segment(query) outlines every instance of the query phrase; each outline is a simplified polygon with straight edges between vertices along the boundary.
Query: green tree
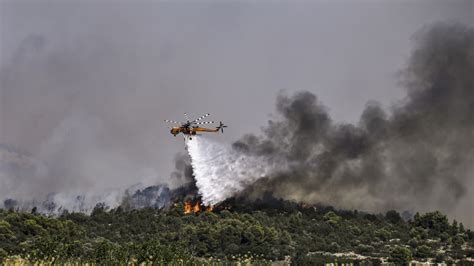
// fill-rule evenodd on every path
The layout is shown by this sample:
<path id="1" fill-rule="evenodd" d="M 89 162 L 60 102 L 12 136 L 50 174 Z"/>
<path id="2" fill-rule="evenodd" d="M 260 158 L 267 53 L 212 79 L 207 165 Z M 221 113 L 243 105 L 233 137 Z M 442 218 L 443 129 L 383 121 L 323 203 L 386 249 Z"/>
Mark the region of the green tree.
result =
<path id="1" fill-rule="evenodd" d="M 355 249 L 356 251 L 357 252 L 361 254 L 372 254 L 370 253 L 374 251 L 374 250 L 373 246 L 369 245 L 362 244 L 358 244 Z"/>
<path id="2" fill-rule="evenodd" d="M 438 252 L 435 257 L 435 262 L 437 263 L 441 263 L 445 262 L 445 254 L 441 252 Z"/>
<path id="3" fill-rule="evenodd" d="M 439 212 L 440 211 L 437 211 L 433 212 L 427 213 L 423 215 L 415 215 L 414 225 L 418 227 L 421 227 L 430 231 L 431 235 L 438 236 L 442 233 L 448 231 L 448 230 L 450 226 L 447 217 Z"/>
<path id="4" fill-rule="evenodd" d="M 458 222 L 454 219 L 451 226 L 451 235 L 455 235 L 457 234 L 459 229 L 458 226 Z"/>
<path id="5" fill-rule="evenodd" d="M 408 245 L 413 248 L 416 248 L 418 245 L 418 240 L 415 238 L 413 238 L 408 241 Z"/>
<path id="6" fill-rule="evenodd" d="M 6 259 L 8 256 L 8 254 L 4 249 L 0 248 L 0 264 L 2 264 L 5 258 Z"/>
<path id="7" fill-rule="evenodd" d="M 113 244 L 107 240 L 102 240 L 97 243 L 95 247 L 94 258 L 94 262 L 98 263 L 99 265 L 104 264 L 108 264 L 112 263 L 116 261 L 114 257 L 114 248 L 115 248 Z"/>
<path id="8" fill-rule="evenodd" d="M 61 247 L 59 242 L 49 235 L 43 236 L 38 236 L 29 241 L 26 241 L 23 246 L 29 257 L 34 261 L 50 262 L 50 263 L 54 264 L 56 260 L 59 256 Z"/>
<path id="9" fill-rule="evenodd" d="M 6 241 L 15 237 L 14 232 L 10 229 L 12 229 L 12 227 L 10 223 L 4 220 L 0 220 L 0 242 L 2 241 Z"/>
<path id="10" fill-rule="evenodd" d="M 248 243 L 246 244 L 250 245 L 257 245 L 264 242 L 265 240 L 265 233 L 263 228 L 259 225 L 252 225 L 246 230 L 244 230 L 243 235 L 243 241 Z"/>
<path id="11" fill-rule="evenodd" d="M 407 248 L 400 246 L 395 246 L 391 251 L 389 255 L 389 261 L 394 263 L 397 265 L 407 265 L 412 259 L 412 255 L 411 251 Z"/>
<path id="12" fill-rule="evenodd" d="M 391 234 L 387 229 L 383 228 L 382 229 L 376 230 L 374 234 L 376 234 L 374 235 L 380 239 L 380 240 L 385 241 L 389 240 L 391 235 Z"/>
<path id="13" fill-rule="evenodd" d="M 33 219 L 28 219 L 25 221 L 24 222 L 25 234 L 35 236 L 41 233 L 43 233 L 46 231 Z"/>
<path id="14" fill-rule="evenodd" d="M 465 229 L 463 223 L 460 223 L 459 226 L 459 233 L 463 234 L 464 232 L 465 234 Z"/>
<path id="15" fill-rule="evenodd" d="M 393 210 L 389 210 L 391 211 L 386 212 L 385 218 L 391 223 L 393 224 L 397 224 L 402 222 L 403 221 L 400 215 L 397 211 Z"/>
<path id="16" fill-rule="evenodd" d="M 333 225 L 337 225 L 342 219 L 342 218 L 332 211 L 328 211 L 323 217 L 324 220 L 329 224 Z"/>
<path id="17" fill-rule="evenodd" d="M 334 253 L 339 251 L 340 250 L 340 246 L 337 242 L 333 242 L 329 245 L 328 250 L 328 251 Z"/>
<path id="18" fill-rule="evenodd" d="M 418 258 L 425 259 L 432 256 L 433 252 L 432 252 L 431 248 L 426 245 L 421 245 L 417 247 L 415 251 L 415 256 Z"/>
<path id="19" fill-rule="evenodd" d="M 465 243 L 465 241 L 462 236 L 458 234 L 458 235 L 455 236 L 452 241 L 453 244 L 453 248 L 457 249 L 461 249 L 463 244 Z"/>
<path id="20" fill-rule="evenodd" d="M 77 262 L 81 260 L 81 259 L 84 255 L 83 243 L 79 240 L 75 240 L 69 243 L 65 243 L 62 250 L 62 254 L 59 255 L 64 259 L 64 261 Z"/>

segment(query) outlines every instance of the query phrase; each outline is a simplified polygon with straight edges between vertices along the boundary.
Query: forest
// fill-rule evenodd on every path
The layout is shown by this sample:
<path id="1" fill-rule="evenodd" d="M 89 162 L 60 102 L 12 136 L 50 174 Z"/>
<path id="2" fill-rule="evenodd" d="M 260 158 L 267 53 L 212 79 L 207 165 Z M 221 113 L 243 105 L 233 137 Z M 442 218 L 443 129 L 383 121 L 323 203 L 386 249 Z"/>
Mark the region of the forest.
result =
<path id="1" fill-rule="evenodd" d="M 350 262 L 356 265 L 377 265 L 388 262 L 398 265 L 408 264 L 411 260 L 453 263 L 464 265 L 473 265 L 474 249 L 474 232 L 455 220 L 449 222 L 448 217 L 437 211 L 421 214 L 417 213 L 411 217 L 392 210 L 382 214 L 372 214 L 359 211 L 338 210 L 328 206 L 311 206 L 285 201 L 243 203 L 232 199 L 213 209 L 199 209 L 185 214 L 184 203 L 177 203 L 164 209 L 145 208 L 141 209 L 128 209 L 122 206 L 111 210 L 99 203 L 90 214 L 65 212 L 57 217 L 39 214 L 34 207 L 30 212 L 20 212 L 13 209 L 0 211 L 0 262 L 7 263 L 17 261 L 28 263 L 41 262 L 51 264 L 76 263 L 113 264 L 177 264 L 250 263 L 267 264 L 277 261 L 299 265 L 313 265 L 334 262 Z"/>

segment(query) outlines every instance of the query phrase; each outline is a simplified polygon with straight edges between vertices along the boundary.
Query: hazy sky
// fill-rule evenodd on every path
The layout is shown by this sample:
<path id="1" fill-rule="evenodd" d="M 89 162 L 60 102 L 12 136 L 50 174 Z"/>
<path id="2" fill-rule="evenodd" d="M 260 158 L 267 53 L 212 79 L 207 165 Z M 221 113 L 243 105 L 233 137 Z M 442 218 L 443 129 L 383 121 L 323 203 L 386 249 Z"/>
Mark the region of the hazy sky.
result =
<path id="1" fill-rule="evenodd" d="M 241 2 L 219 3 L 215 1 L 180 3 L 149 1 L 0 1 L 0 68 L 0 142 L 29 153 L 49 166 L 51 176 L 77 175 L 77 180 L 88 179 L 91 186 L 97 182 L 125 184 L 141 177 L 132 175 L 150 175 L 145 179 L 150 183 L 168 178 L 177 152 L 184 151 L 183 139 L 170 136 L 168 125 L 163 123 L 163 119 L 181 120 L 183 111 L 195 116 L 210 112 L 211 118 L 229 124 L 228 132 L 214 137 L 229 143 L 248 132 L 257 132 L 266 122 L 274 109 L 275 97 L 280 90 L 294 91 L 307 90 L 315 93 L 324 104 L 335 121 L 356 122 L 368 100 L 379 100 L 386 109 L 404 97 L 404 91 L 397 86 L 397 72 L 405 66 L 411 51 L 413 33 L 432 22 L 452 20 L 474 26 L 473 1 L 369 1 Z M 55 189 L 75 184 L 66 181 Z"/>

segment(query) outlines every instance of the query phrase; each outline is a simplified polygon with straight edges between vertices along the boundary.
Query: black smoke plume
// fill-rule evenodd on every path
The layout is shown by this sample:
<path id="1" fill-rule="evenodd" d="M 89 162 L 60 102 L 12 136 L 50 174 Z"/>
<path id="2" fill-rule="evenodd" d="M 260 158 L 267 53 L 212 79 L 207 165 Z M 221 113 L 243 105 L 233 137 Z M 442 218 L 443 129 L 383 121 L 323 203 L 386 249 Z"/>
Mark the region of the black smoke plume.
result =
<path id="1" fill-rule="evenodd" d="M 246 188 L 242 195 L 253 198 L 259 198 L 266 195 L 307 202 L 329 204 L 346 208 L 358 208 L 377 211 L 386 209 L 417 210 L 441 209 L 472 223 L 473 202 L 474 148 L 474 29 L 457 24 L 441 23 L 424 28 L 415 35 L 416 46 L 405 69 L 400 74 L 401 84 L 407 91 L 406 99 L 394 106 L 390 113 L 386 113 L 377 102 L 369 102 L 362 114 L 358 125 L 334 123 L 324 106 L 312 92 L 300 92 L 290 96 L 278 95 L 276 106 L 280 119 L 269 121 L 261 136 L 246 135 L 232 145 L 234 149 L 243 153 L 260 156 L 271 162 L 286 162 L 286 166 Z"/>

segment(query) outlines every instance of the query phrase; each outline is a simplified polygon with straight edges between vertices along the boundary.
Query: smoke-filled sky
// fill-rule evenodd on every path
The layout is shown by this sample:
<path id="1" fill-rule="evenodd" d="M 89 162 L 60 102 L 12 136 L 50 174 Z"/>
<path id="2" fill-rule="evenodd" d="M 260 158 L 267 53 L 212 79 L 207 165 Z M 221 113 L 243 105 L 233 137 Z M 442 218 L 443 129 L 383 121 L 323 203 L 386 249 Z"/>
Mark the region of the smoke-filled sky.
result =
<path id="1" fill-rule="evenodd" d="M 185 147 L 182 138 L 172 138 L 163 119 L 181 120 L 183 111 L 197 116 L 210 111 L 214 120 L 222 120 L 230 126 L 224 135 L 214 137 L 229 144 L 246 133 L 258 132 L 270 117 L 278 91 L 285 90 L 290 94 L 304 89 L 318 96 L 333 121 L 357 123 L 368 101 L 377 100 L 386 111 L 406 97 L 406 91 L 399 86 L 400 78 L 399 71 L 405 69 L 414 46 L 413 34 L 426 26 L 439 21 L 455 21 L 474 27 L 473 1 L 362 1 L 266 2 L 198 3 L 91 1 L 1 1 L 0 5 L 0 142 L 29 157 L 36 169 L 13 179 L 0 179 L 0 195 L 24 196 L 43 195 L 52 191 L 83 189 L 99 190 L 138 183 L 152 184 L 167 181 L 174 166 L 174 155 Z"/>

